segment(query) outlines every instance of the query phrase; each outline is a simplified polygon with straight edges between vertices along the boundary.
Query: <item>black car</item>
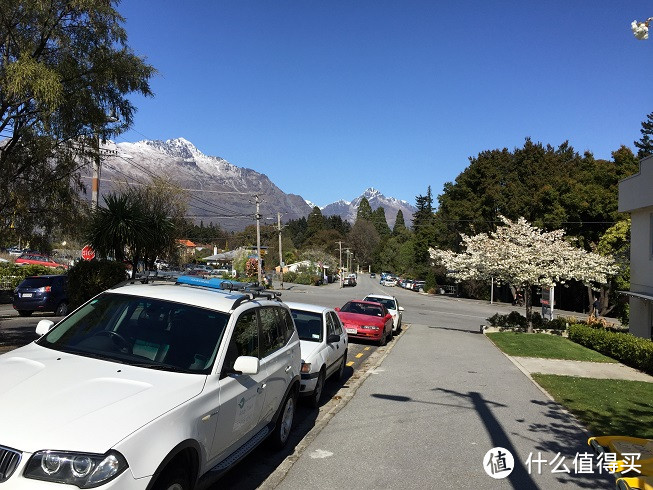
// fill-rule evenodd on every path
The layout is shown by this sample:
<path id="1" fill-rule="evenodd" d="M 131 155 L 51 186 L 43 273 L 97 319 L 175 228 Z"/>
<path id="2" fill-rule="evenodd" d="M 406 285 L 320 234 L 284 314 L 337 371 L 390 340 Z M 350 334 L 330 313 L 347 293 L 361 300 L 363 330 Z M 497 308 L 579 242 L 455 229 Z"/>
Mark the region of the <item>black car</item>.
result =
<path id="1" fill-rule="evenodd" d="M 26 277 L 18 286 L 14 291 L 13 300 L 13 306 L 21 316 L 29 316 L 35 311 L 53 312 L 58 316 L 65 316 L 68 312 L 68 292 L 67 275 L 44 275 Z"/>

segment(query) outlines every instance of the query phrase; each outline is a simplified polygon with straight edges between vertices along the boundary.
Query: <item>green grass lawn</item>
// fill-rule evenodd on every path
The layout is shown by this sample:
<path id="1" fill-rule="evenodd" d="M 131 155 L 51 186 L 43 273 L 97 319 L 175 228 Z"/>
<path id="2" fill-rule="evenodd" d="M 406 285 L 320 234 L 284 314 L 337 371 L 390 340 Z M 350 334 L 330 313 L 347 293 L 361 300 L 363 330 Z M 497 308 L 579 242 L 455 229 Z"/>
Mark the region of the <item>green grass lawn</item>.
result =
<path id="1" fill-rule="evenodd" d="M 601 362 L 617 362 L 617 361 L 585 347 L 575 343 L 561 336 L 544 334 L 533 334 L 513 332 L 498 332 L 494 333 L 486 333 L 487 337 L 505 353 L 512 356 L 534 357 L 571 360 Z"/>
<path id="2" fill-rule="evenodd" d="M 541 386 L 559 403 L 564 406 L 579 419 L 592 435 L 622 435 L 645 438 L 653 438 L 653 408 L 650 403 L 653 398 L 653 383 L 637 381 L 611 380 L 540 374 L 535 373 L 531 376 Z"/>

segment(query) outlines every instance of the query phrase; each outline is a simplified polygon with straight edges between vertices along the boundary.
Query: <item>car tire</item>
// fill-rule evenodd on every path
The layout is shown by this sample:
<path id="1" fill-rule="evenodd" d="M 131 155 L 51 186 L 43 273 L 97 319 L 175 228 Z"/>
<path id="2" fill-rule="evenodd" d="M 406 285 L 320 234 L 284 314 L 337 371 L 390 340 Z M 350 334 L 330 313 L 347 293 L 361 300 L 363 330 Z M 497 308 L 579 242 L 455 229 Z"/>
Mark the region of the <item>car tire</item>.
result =
<path id="1" fill-rule="evenodd" d="M 181 466 L 176 466 L 171 468 L 166 469 L 158 479 L 152 488 L 152 490 L 191 490 L 190 477 L 185 468 Z"/>
<path id="2" fill-rule="evenodd" d="M 63 316 L 67 315 L 68 311 L 68 304 L 64 301 L 62 301 L 57 307 L 55 311 L 55 315 L 58 316 Z"/>
<path id="3" fill-rule="evenodd" d="M 392 328 L 391 328 L 388 334 L 388 341 L 391 341 L 392 340 L 394 336 L 394 332 L 393 332 Z"/>
<path id="4" fill-rule="evenodd" d="M 296 405 L 297 395 L 294 389 L 287 396 L 282 405 L 282 409 L 269 440 L 271 446 L 275 449 L 282 449 L 288 441 L 296 409 Z"/>
<path id="5" fill-rule="evenodd" d="M 23 317 L 31 316 L 33 312 L 34 311 L 28 310 L 18 310 L 19 315 Z"/>
<path id="6" fill-rule="evenodd" d="M 378 342 L 378 345 L 381 347 L 386 345 L 387 341 L 387 335 L 384 331 L 383 334 L 381 338 Z"/>
<path id="7" fill-rule="evenodd" d="M 332 375 L 332 379 L 338 381 L 342 380 L 343 379 L 347 361 L 347 352 L 346 350 L 344 356 L 343 354 L 342 360 L 337 371 Z"/>
<path id="8" fill-rule="evenodd" d="M 320 407 L 319 406 L 322 395 L 325 382 L 325 373 L 324 369 L 321 369 L 316 382 L 315 388 L 313 392 L 307 399 L 308 405 L 314 408 Z"/>

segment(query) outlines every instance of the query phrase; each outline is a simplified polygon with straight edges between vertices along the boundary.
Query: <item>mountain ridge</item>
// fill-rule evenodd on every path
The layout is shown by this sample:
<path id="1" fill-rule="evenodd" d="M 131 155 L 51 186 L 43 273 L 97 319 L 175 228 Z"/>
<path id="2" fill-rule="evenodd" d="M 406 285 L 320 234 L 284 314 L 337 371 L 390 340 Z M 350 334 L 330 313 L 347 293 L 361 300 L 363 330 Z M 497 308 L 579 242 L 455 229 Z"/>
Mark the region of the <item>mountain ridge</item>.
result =
<path id="1" fill-rule="evenodd" d="M 167 140 L 143 140 L 135 142 L 108 142 L 103 145 L 104 156 L 103 161 L 100 193 L 104 194 L 115 189 L 119 182 L 146 184 L 151 177 L 165 176 L 187 190 L 192 190 L 189 199 L 188 215 L 196 221 L 212 222 L 229 231 L 236 231 L 255 223 L 256 210 L 253 197 L 258 194 L 261 198 L 260 213 L 265 218 L 276 218 L 276 213 L 282 213 L 285 221 L 308 216 L 314 205 L 299 195 L 284 192 L 264 174 L 249 168 L 239 167 L 218 156 L 206 155 L 187 139 L 181 137 Z M 371 187 L 351 201 L 340 200 L 322 207 L 322 211 L 325 216 L 336 214 L 354 224 L 358 205 L 363 197 L 367 197 L 372 209 L 384 206 L 389 226 L 393 227 L 398 209 L 402 209 L 406 223 L 410 223 L 414 208 L 407 202 L 385 196 L 379 191 Z"/>

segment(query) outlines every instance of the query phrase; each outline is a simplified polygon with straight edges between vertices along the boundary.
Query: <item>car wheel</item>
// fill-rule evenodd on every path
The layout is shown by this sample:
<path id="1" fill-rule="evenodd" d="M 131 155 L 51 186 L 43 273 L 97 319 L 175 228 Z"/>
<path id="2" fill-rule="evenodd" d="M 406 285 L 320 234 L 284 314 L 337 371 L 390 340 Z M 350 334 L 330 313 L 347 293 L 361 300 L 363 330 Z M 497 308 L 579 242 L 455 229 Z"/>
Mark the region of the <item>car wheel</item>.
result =
<path id="1" fill-rule="evenodd" d="M 379 341 L 378 340 L 378 345 L 381 346 L 385 346 L 387 342 L 387 337 L 388 337 L 386 333 L 384 331 L 383 334 Z"/>
<path id="2" fill-rule="evenodd" d="M 68 311 L 68 304 L 65 302 L 61 302 L 55 311 L 55 315 L 58 316 L 63 316 L 67 315 Z"/>
<path id="3" fill-rule="evenodd" d="M 393 332 L 392 328 L 391 328 L 388 334 L 388 341 L 391 341 L 392 340 L 394 336 L 394 332 Z"/>
<path id="4" fill-rule="evenodd" d="M 272 433 L 270 437 L 270 442 L 273 447 L 277 449 L 280 449 L 284 447 L 289 437 L 292 426 L 294 416 L 296 407 L 296 393 L 292 390 L 284 401 L 283 407 Z"/>
<path id="5" fill-rule="evenodd" d="M 26 310 L 18 310 L 19 315 L 24 317 L 31 316 L 33 312 L 34 311 Z"/>
<path id="6" fill-rule="evenodd" d="M 339 367 L 337 371 L 333 374 L 332 379 L 337 380 L 341 380 L 343 379 L 347 361 L 347 352 L 346 350 L 344 356 L 343 354 L 342 360 Z"/>
<path id="7" fill-rule="evenodd" d="M 319 374 L 316 383 L 315 388 L 313 392 L 310 397 L 308 397 L 307 401 L 310 406 L 315 408 L 319 407 L 319 403 L 322 395 L 325 379 L 325 372 L 323 368 Z"/>
<path id="8" fill-rule="evenodd" d="M 165 470 L 152 488 L 152 490 L 190 490 L 191 487 L 190 482 L 190 478 L 186 470 L 181 466 L 177 466 Z"/>

